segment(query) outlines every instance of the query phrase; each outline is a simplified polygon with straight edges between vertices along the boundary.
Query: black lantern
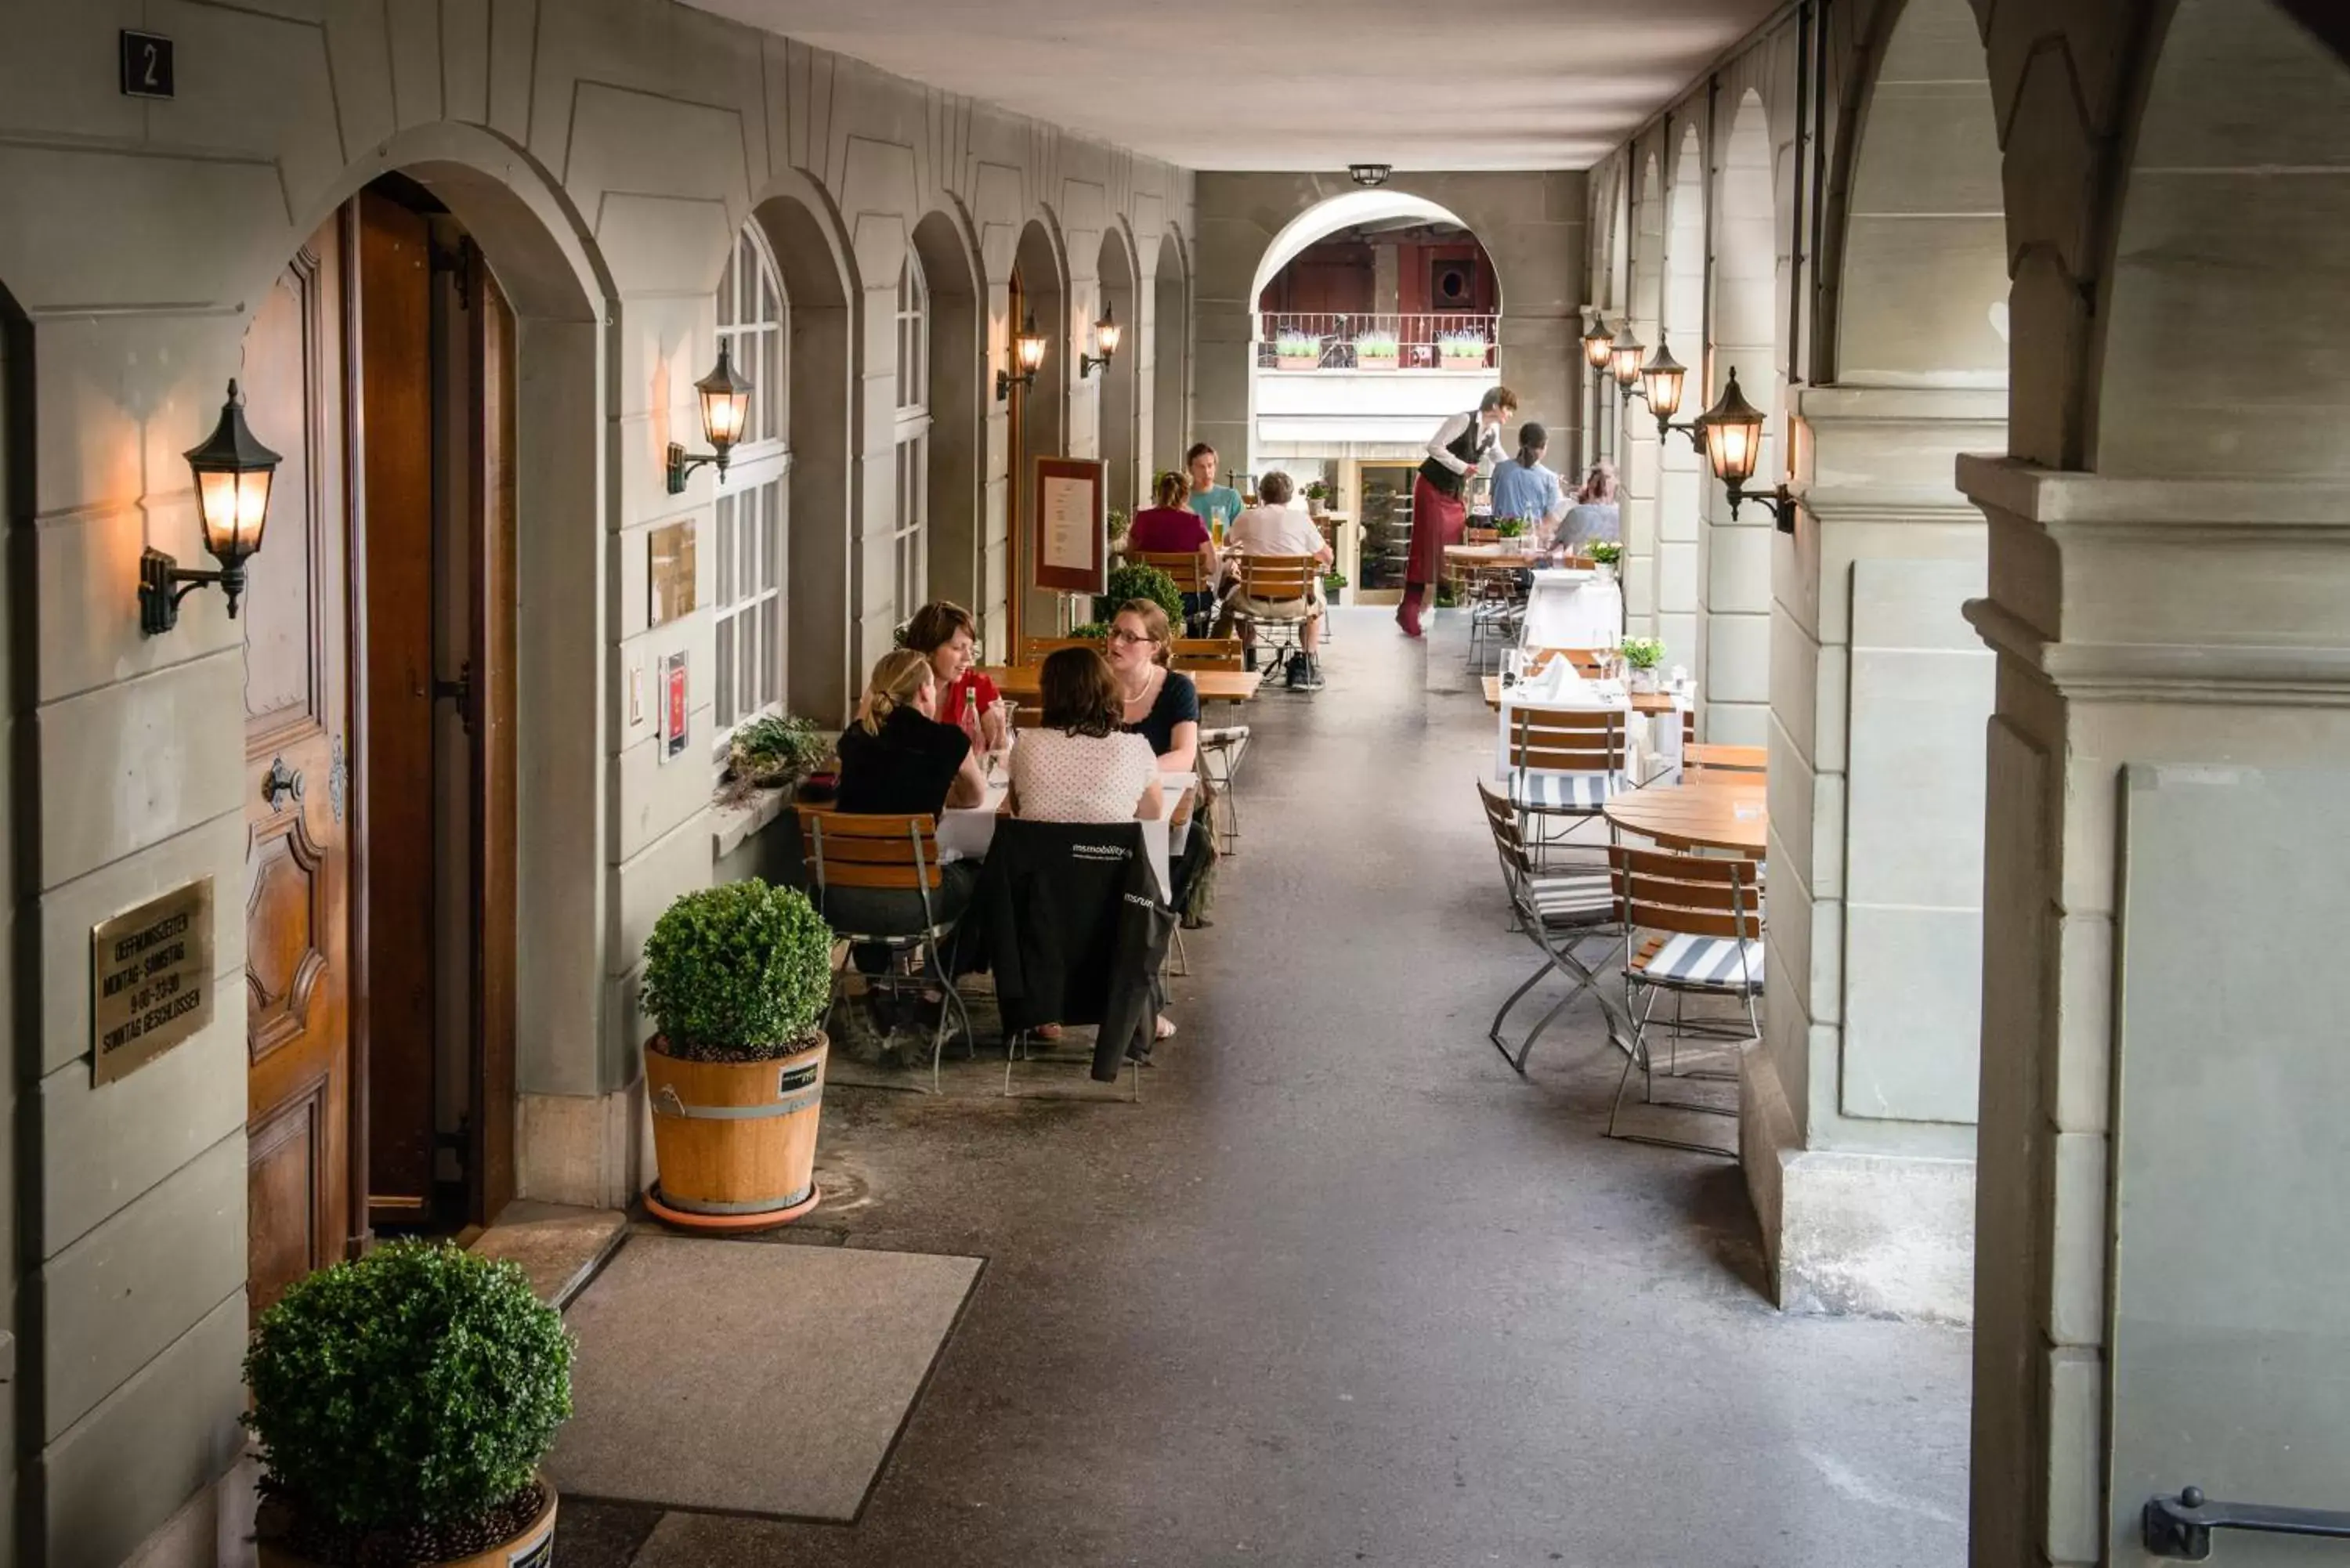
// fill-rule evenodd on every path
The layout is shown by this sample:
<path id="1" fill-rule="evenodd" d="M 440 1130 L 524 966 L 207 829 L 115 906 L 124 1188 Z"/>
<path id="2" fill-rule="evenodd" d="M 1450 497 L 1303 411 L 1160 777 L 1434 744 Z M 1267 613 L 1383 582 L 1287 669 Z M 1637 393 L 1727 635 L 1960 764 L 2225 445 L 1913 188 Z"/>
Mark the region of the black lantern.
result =
<path id="1" fill-rule="evenodd" d="M 1756 469 L 1765 417 L 1742 397 L 1732 366 L 1721 397 L 1697 422 L 1708 462 L 1715 476 L 1724 483 L 1734 517 L 1747 494 L 1745 487 Z M 1752 497 L 1772 509 L 1775 524 L 1781 532 L 1793 534 L 1797 500 L 1782 482 L 1772 491 Z"/>
<path id="2" fill-rule="evenodd" d="M 1097 354 L 1080 354 L 1080 379 L 1090 374 L 1095 369 L 1107 367 L 1117 353 L 1122 336 L 1122 328 L 1114 317 L 1114 306 L 1106 305 L 1103 317 L 1095 324 L 1096 340 L 1101 351 Z"/>
<path id="3" fill-rule="evenodd" d="M 1702 445 L 1698 424 L 1673 424 L 1671 417 L 1678 410 L 1684 395 L 1687 369 L 1670 354 L 1662 333 L 1653 358 L 1640 370 L 1642 393 L 1657 421 L 1659 441 L 1675 430 L 1688 435 L 1693 447 Z"/>
<path id="4" fill-rule="evenodd" d="M 1581 337 L 1587 362 L 1594 370 L 1604 370 L 1609 368 L 1612 356 L 1613 335 L 1607 327 L 1604 313 L 1595 310 L 1591 313 L 1591 327 Z"/>
<path id="5" fill-rule="evenodd" d="M 668 493 L 673 494 L 683 493 L 691 468 L 712 462 L 723 478 L 733 447 L 743 437 L 753 384 L 732 368 L 730 342 L 721 338 L 716 368 L 695 384 L 704 433 L 712 450 L 707 454 L 689 455 L 681 444 L 671 442 L 667 449 Z"/>
<path id="6" fill-rule="evenodd" d="M 1626 402 L 1629 401 L 1638 385 L 1645 347 L 1638 338 L 1628 321 L 1614 338 L 1610 351 L 1610 369 Z"/>
<path id="7" fill-rule="evenodd" d="M 1017 370 L 999 370 L 996 381 L 996 394 L 1000 401 L 1008 400 L 1012 386 L 1016 384 L 1024 389 L 1032 388 L 1045 354 L 1046 339 L 1037 329 L 1034 317 L 1032 312 L 1024 317 L 1023 327 L 1015 340 L 1014 350 Z"/>
<path id="8" fill-rule="evenodd" d="M 173 629 L 180 602 L 189 592 L 206 583 L 219 583 L 226 596 L 229 615 L 234 619 L 244 584 L 244 561 L 260 549 L 266 527 L 269 495 L 280 454 L 262 445 L 247 428 L 239 385 L 232 379 L 216 428 L 206 441 L 185 454 L 194 477 L 205 548 L 221 564 L 217 571 L 182 569 L 169 554 L 150 547 L 142 553 L 139 591 L 142 631 L 150 636 Z"/>

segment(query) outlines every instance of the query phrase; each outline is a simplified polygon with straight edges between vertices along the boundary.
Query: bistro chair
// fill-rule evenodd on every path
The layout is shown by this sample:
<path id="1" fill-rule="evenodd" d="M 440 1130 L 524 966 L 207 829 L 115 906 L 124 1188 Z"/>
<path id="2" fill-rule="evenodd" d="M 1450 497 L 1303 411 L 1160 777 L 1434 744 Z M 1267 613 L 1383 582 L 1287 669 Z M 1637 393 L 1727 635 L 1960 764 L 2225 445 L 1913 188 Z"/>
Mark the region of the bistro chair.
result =
<path id="1" fill-rule="evenodd" d="M 1182 552 L 1138 552 L 1129 556 L 1136 564 L 1154 567 L 1168 574 L 1182 594 L 1185 607 L 1184 631 L 1194 634 L 1204 631 L 1214 612 L 1215 599 L 1214 586 L 1209 577 L 1202 557 L 1195 551 Z"/>
<path id="2" fill-rule="evenodd" d="M 1764 981 L 1764 925 L 1758 867 L 1744 859 L 1709 857 L 1615 845 L 1607 852 L 1617 918 L 1626 935 L 1623 967 L 1624 1009 L 1633 1038 L 1610 1114 L 1607 1136 L 1736 1158 L 1737 1149 L 1649 1135 L 1618 1132 L 1617 1125 L 1630 1073 L 1636 1065 L 1643 1075 L 1645 1104 L 1735 1117 L 1736 1108 L 1686 1100 L 1657 1100 L 1650 1034 L 1657 1000 L 1667 992 L 1675 999 L 1669 1030 L 1672 1053 L 1668 1077 L 1735 1076 L 1726 1073 L 1679 1073 L 1678 1044 L 1686 1036 L 1724 1042 L 1733 1053 L 1761 1039 L 1756 1003 Z M 1692 995 L 1729 998 L 1743 1005 L 1746 1029 L 1688 1021 L 1682 1004 Z"/>
<path id="3" fill-rule="evenodd" d="M 1613 796 L 1635 787 L 1629 776 L 1626 714 L 1617 709 L 1573 709 L 1511 706 L 1503 709 L 1507 797 L 1519 815 L 1522 830 L 1539 851 L 1565 840 L 1579 823 L 1598 818 Z M 1565 829 L 1555 836 L 1542 832 L 1546 820 L 1565 822 Z"/>
<path id="4" fill-rule="evenodd" d="M 1593 940 L 1621 941 L 1609 870 L 1598 863 L 1555 874 L 1539 873 L 1527 848 L 1518 818 L 1508 799 L 1479 782 L 1478 792 L 1501 864 L 1503 883 L 1514 917 L 1513 929 L 1523 931 L 1543 954 L 1543 962 L 1504 1002 L 1489 1026 L 1489 1038 L 1521 1077 L 1535 1041 L 1575 999 L 1600 983 L 1598 971 L 1580 956 L 1577 948 Z M 1541 981 L 1555 972 L 1571 981 L 1570 989 L 1542 1016 L 1513 1052 L 1503 1031 L 1507 1015 Z"/>
<path id="5" fill-rule="evenodd" d="M 1315 556 L 1243 555 L 1236 557 L 1237 585 L 1226 603 L 1226 614 L 1235 619 L 1249 621 L 1257 632 L 1260 655 L 1271 656 L 1302 648 L 1302 631 L 1317 609 L 1312 597 L 1322 570 Z M 1267 632 L 1274 634 L 1274 641 L 1266 640 Z"/>
<path id="6" fill-rule="evenodd" d="M 825 1021 L 827 1029 L 844 990 L 849 955 L 858 945 L 886 947 L 891 958 L 887 971 L 865 980 L 896 996 L 908 988 L 939 987 L 943 999 L 931 1043 L 932 1093 L 940 1093 L 941 1057 L 951 1018 L 964 1040 L 968 1055 L 973 1047 L 970 1015 L 953 981 L 953 964 L 941 947 L 954 933 L 955 919 L 940 918 L 932 905 L 941 883 L 934 819 L 923 813 L 910 815 L 847 814 L 803 807 L 801 820 L 806 861 L 815 890 L 816 909 L 844 946 L 842 963 L 834 972 Z M 855 888 L 918 893 L 922 911 L 920 929 L 910 932 L 861 932 L 834 916 L 828 905 L 832 890 Z M 912 960 L 911 973 L 898 973 L 899 960 Z"/>
<path id="7" fill-rule="evenodd" d="M 1219 853 L 1228 855 L 1236 851 L 1239 825 L 1237 804 L 1232 791 L 1232 780 L 1252 732 L 1246 724 L 1211 727 L 1202 723 L 1198 737 L 1199 771 L 1204 783 L 1218 794 L 1220 806 L 1216 818 Z M 1175 639 L 1170 649 L 1170 668 L 1181 673 L 1208 670 L 1240 671 L 1245 669 L 1245 649 L 1238 638 Z"/>
<path id="8" fill-rule="evenodd" d="M 1104 652 L 1104 643 L 1098 639 L 1025 637 L 1022 642 L 1022 664 L 1031 666 L 1041 665 L 1050 654 L 1068 648 L 1088 648 Z"/>

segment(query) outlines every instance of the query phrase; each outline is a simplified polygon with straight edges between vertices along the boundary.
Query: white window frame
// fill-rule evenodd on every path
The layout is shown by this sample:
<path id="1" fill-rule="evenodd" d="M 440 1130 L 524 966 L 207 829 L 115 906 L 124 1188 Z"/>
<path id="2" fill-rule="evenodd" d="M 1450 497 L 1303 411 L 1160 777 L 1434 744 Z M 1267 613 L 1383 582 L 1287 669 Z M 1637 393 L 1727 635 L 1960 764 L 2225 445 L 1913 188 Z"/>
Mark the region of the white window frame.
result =
<path id="1" fill-rule="evenodd" d="M 897 621 L 908 618 L 928 597 L 929 437 L 931 422 L 927 399 L 930 381 L 930 332 L 927 284 L 917 254 L 908 250 L 897 291 L 896 329 L 898 390 L 893 453 L 892 587 Z"/>
<path id="2" fill-rule="evenodd" d="M 792 455 L 788 443 L 788 300 L 766 239 L 754 222 L 743 225 L 721 280 L 716 310 L 717 335 L 733 348 L 733 364 L 754 383 L 743 441 L 735 447 L 721 483 L 711 525 L 712 636 L 713 765 L 723 772 L 734 728 L 752 718 L 783 710 L 786 687 L 788 499 Z M 746 640 L 756 649 L 757 673 L 747 687 L 739 654 Z M 757 510 L 755 538 L 743 538 L 744 512 Z M 746 268 L 755 270 L 747 301 L 742 287 Z"/>

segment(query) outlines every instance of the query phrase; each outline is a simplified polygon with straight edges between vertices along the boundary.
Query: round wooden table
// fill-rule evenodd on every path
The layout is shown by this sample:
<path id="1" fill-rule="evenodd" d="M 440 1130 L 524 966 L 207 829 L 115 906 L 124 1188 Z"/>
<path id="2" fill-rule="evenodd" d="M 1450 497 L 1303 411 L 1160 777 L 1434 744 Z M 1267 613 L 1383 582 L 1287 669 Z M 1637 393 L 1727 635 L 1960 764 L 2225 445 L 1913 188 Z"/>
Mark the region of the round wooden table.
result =
<path id="1" fill-rule="evenodd" d="M 1617 794 L 1604 806 L 1605 817 L 1624 831 L 1644 836 L 1665 847 L 1679 850 L 1709 849 L 1731 852 L 1759 859 L 1765 855 L 1768 822 L 1763 786 L 1758 782 L 1749 784 L 1713 783 L 1658 785 Z"/>

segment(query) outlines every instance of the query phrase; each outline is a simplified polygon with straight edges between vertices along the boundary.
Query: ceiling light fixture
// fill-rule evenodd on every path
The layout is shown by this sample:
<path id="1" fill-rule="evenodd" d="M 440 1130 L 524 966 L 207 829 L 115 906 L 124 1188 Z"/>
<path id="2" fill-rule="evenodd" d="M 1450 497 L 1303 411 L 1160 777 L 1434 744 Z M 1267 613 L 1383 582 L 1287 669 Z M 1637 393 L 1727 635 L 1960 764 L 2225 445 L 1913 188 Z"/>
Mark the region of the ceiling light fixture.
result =
<path id="1" fill-rule="evenodd" d="M 1392 171 L 1388 163 L 1353 163 L 1349 167 L 1350 177 L 1357 185 L 1367 187 L 1376 187 L 1385 184 Z"/>

